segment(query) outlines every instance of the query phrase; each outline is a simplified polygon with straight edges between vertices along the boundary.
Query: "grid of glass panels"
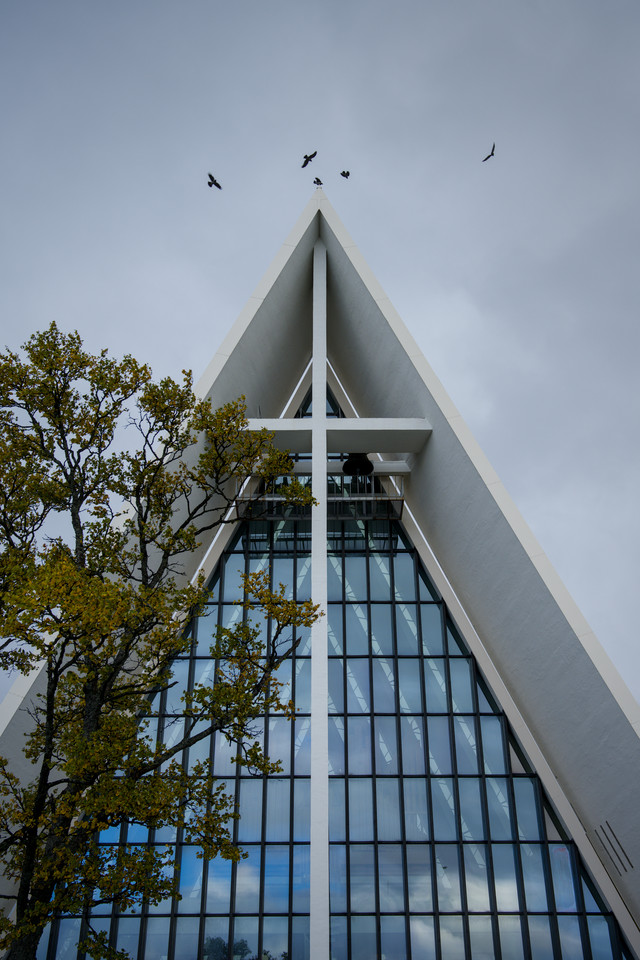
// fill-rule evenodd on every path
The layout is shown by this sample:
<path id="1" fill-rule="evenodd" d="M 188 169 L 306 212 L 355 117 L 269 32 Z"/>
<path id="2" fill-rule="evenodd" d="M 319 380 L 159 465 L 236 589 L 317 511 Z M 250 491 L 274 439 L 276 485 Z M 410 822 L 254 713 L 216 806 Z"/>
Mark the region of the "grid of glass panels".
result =
<path id="1" fill-rule="evenodd" d="M 490 697 L 470 655 L 396 520 L 330 520 L 328 565 L 331 960 L 495 960 L 608 960 L 627 956 L 614 920 L 606 911 L 581 865 L 576 849 L 553 820 L 538 781 L 513 746 L 505 720 Z"/>
<path id="2" fill-rule="evenodd" d="M 293 723 L 278 714 L 262 718 L 255 732 L 270 756 L 281 760 L 282 772 L 266 779 L 232 763 L 234 751 L 224 737 L 201 741 L 182 758 L 186 766 L 208 755 L 212 758 L 214 772 L 234 795 L 241 817 L 234 825 L 234 838 L 248 856 L 235 864 L 218 857 L 208 862 L 198 857 L 196 847 L 183 843 L 181 836 L 166 830 L 148 831 L 132 825 L 102 834 L 101 843 L 172 844 L 181 898 L 154 906 L 143 904 L 138 912 L 119 913 L 117 909 L 96 910 L 90 921 L 95 929 L 109 931 L 111 945 L 140 960 L 244 960 L 293 957 L 304 960 L 309 956 L 310 659 L 310 630 L 303 630 L 293 658 L 283 664 L 278 674 L 286 685 L 281 696 L 295 701 L 297 714 Z M 190 654 L 176 661 L 173 677 L 178 683 L 159 697 L 156 736 L 167 745 L 182 735 L 181 695 L 189 686 L 212 678 L 216 666 L 208 652 L 216 625 L 231 626 L 243 616 L 243 609 L 235 601 L 242 595 L 241 574 L 269 569 L 273 584 L 288 584 L 290 596 L 302 601 L 310 596 L 310 520 L 244 522 L 215 573 L 211 601 L 192 627 L 193 641 Z M 62 918 L 40 944 L 40 959 L 75 960 L 83 918 Z"/>

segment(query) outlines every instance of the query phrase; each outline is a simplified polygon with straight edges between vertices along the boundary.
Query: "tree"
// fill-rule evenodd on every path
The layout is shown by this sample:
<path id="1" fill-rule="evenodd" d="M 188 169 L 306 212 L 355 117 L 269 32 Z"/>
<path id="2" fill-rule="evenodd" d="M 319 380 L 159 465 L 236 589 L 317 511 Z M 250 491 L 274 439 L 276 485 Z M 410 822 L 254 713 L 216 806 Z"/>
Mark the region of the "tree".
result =
<path id="1" fill-rule="evenodd" d="M 210 651 L 219 663 L 214 684 L 200 686 L 184 696 L 185 736 L 169 748 L 145 740 L 154 695 L 172 684 L 172 662 L 190 646 L 185 625 L 207 598 L 202 577 L 187 583 L 182 564 L 207 531 L 237 519 L 233 509 L 238 484 L 253 476 L 266 483 L 292 469 L 288 456 L 274 449 L 268 432 L 248 432 L 243 399 L 216 410 L 193 394 L 191 376 L 154 383 L 149 369 L 129 356 L 120 361 L 86 352 L 78 334 L 65 335 L 54 325 L 24 343 L 24 355 L 0 353 L 0 666 L 24 672 L 40 669 L 41 694 L 31 703 L 31 730 L 23 747 L 33 775 L 25 782 L 0 758 L 0 859 L 16 890 L 5 898 L 15 917 L 0 921 L 0 942 L 10 960 L 31 960 L 45 925 L 60 912 L 83 913 L 94 903 L 116 901 L 125 909 L 145 899 L 154 904 L 174 892 L 164 853 L 147 847 L 104 848 L 97 845 L 98 832 L 127 820 L 155 827 L 179 825 L 207 856 L 240 857 L 229 828 L 234 807 L 204 762 L 187 775 L 176 758 L 183 749 L 219 730 L 241 747 L 240 760 L 267 774 L 278 768 L 252 739 L 252 720 L 269 709 L 291 716 L 292 704 L 280 702 L 276 669 L 295 647 L 294 628 L 312 623 L 318 612 L 311 604 L 288 601 L 283 587 L 272 590 L 263 574 L 246 578 L 242 602 L 248 613 L 242 626 L 219 632 Z M 271 639 L 266 647 L 249 615 L 258 609 L 272 620 Z M 87 943 L 91 956 L 109 956 L 105 941 L 90 931 Z M 292 480 L 286 486 L 287 497 L 309 503 L 311 495 Z M 122 435 L 134 432 L 138 446 L 133 452 L 117 451 Z"/>

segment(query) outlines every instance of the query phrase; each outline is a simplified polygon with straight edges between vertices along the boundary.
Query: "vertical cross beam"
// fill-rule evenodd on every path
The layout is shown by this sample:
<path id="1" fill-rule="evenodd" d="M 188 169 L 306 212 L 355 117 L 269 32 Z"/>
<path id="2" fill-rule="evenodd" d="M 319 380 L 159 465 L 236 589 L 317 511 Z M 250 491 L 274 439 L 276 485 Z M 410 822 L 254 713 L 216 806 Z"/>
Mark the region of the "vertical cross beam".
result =
<path id="1" fill-rule="evenodd" d="M 327 291 L 326 248 L 319 238 L 315 243 L 313 263 L 312 462 L 312 491 L 317 502 L 312 508 L 312 560 L 311 565 L 312 597 L 324 614 L 312 627 L 311 690 L 311 793 L 310 816 L 310 960 L 328 960 L 330 955 L 329 940 L 328 781 L 328 754 L 327 581 L 327 446 L 326 423 L 326 368 L 327 346 L 326 323 Z"/>

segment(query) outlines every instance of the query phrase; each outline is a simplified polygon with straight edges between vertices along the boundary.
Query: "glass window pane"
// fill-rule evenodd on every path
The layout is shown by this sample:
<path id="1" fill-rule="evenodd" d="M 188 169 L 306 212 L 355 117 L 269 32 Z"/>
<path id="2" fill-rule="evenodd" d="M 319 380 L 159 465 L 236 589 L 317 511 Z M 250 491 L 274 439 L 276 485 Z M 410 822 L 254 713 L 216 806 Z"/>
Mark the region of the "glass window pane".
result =
<path id="1" fill-rule="evenodd" d="M 395 960 L 406 960 L 407 953 L 406 944 L 406 937 L 405 920 L 403 916 L 382 916 L 380 920 L 381 932 L 381 956 L 391 958 Z"/>
<path id="2" fill-rule="evenodd" d="M 294 768 L 297 775 L 310 775 L 310 718 L 296 718 L 295 723 L 294 746 Z"/>
<path id="3" fill-rule="evenodd" d="M 368 628 L 368 622 L 366 605 L 362 604 L 346 604 L 345 609 L 345 638 L 346 652 L 350 655 L 360 655 L 369 653 Z"/>
<path id="4" fill-rule="evenodd" d="M 495 891 L 498 910 L 507 912 L 519 910 L 519 906 L 514 855 L 512 844 L 493 844 L 492 851 L 495 881 Z"/>
<path id="5" fill-rule="evenodd" d="M 480 781 L 475 778 L 462 778 L 458 781 L 460 800 L 460 815 L 463 840 L 481 840 L 485 838 L 485 834 L 480 796 Z"/>
<path id="6" fill-rule="evenodd" d="M 371 624 L 372 651 L 375 656 L 393 654 L 392 613 L 392 606 L 388 604 L 373 603 L 370 608 Z"/>
<path id="7" fill-rule="evenodd" d="M 282 845 L 267 845 L 264 849 L 265 868 L 264 879 L 264 911 L 270 913 L 281 913 L 288 912 L 289 906 L 289 847 Z"/>
<path id="8" fill-rule="evenodd" d="M 342 601 L 342 565 L 341 558 L 329 554 L 327 568 L 327 597 L 329 601 Z"/>
<path id="9" fill-rule="evenodd" d="M 447 960 L 465 960 L 466 955 L 465 950 L 462 920 L 462 916 L 442 916 L 439 920 L 442 955 Z"/>
<path id="10" fill-rule="evenodd" d="M 305 557 L 298 557 L 297 568 L 296 599 L 300 602 L 311 598 L 311 558 L 307 556 Z"/>
<path id="11" fill-rule="evenodd" d="M 374 867 L 374 847 L 369 844 L 352 845 L 349 848 L 351 911 L 357 913 L 369 912 L 375 910 L 375 887 L 373 881 L 375 876 Z"/>
<path id="12" fill-rule="evenodd" d="M 378 839 L 384 841 L 401 839 L 400 805 L 399 798 L 399 781 L 394 778 L 376 779 L 377 820 L 378 832 Z"/>
<path id="13" fill-rule="evenodd" d="M 262 831 L 262 795 L 263 783 L 261 779 L 242 779 L 240 783 L 240 804 L 239 808 L 240 816 L 238 823 L 238 838 L 240 842 L 256 841 L 260 840 Z"/>
<path id="14" fill-rule="evenodd" d="M 256 912 L 259 908 L 260 866 L 260 847 L 250 845 L 243 848 L 248 858 L 239 860 L 236 865 L 236 878 L 235 909 L 236 913 L 245 913 Z"/>
<path id="15" fill-rule="evenodd" d="M 339 844 L 331 844 L 329 849 L 330 871 L 330 912 L 335 913 L 346 912 L 347 908 L 347 883 L 346 860 L 346 846 Z"/>
<path id="16" fill-rule="evenodd" d="M 562 960 L 583 960 L 585 953 L 582 942 L 578 917 L 574 916 L 560 915 L 557 919 L 562 955 Z"/>
<path id="17" fill-rule="evenodd" d="M 398 685 L 400 710 L 404 713 L 423 713 L 420 677 L 420 662 L 416 659 L 400 659 L 398 663 Z"/>
<path id="18" fill-rule="evenodd" d="M 420 611 L 422 631 L 422 648 L 425 655 L 436 656 L 444 654 L 444 646 L 441 608 L 439 604 L 426 604 L 424 603 L 420 605 Z"/>
<path id="19" fill-rule="evenodd" d="M 487 853 L 485 844 L 464 844 L 464 860 L 466 883 L 467 903 L 470 911 L 485 912 L 489 911 L 490 907 L 487 868 Z"/>
<path id="20" fill-rule="evenodd" d="M 415 569 L 414 560 L 412 554 L 396 554 L 393 561 L 394 565 L 395 587 L 395 595 L 397 600 L 415 601 L 416 597 L 416 592 Z"/>
<path id="21" fill-rule="evenodd" d="M 415 604 L 398 604 L 396 607 L 396 625 L 397 651 L 398 655 L 417 655 L 418 651 L 418 638 L 417 609 Z"/>
<path id="22" fill-rule="evenodd" d="M 206 905 L 206 913 L 215 913 L 228 914 L 230 905 L 231 876 L 232 862 L 219 856 L 208 863 L 208 871 Z"/>
<path id="23" fill-rule="evenodd" d="M 398 753 L 396 735 L 396 717 L 376 717 L 374 722 L 375 728 L 374 749 L 376 770 L 377 774 L 398 774 Z"/>
<path id="24" fill-rule="evenodd" d="M 345 780 L 332 777 L 329 781 L 329 839 L 332 841 L 340 841 L 346 839 L 345 813 Z"/>
<path id="25" fill-rule="evenodd" d="M 425 683 L 426 709 L 428 713 L 447 713 L 447 686 L 445 666 L 445 661 L 442 659 L 426 659 L 424 663 Z"/>
<path id="26" fill-rule="evenodd" d="M 431 778 L 431 795 L 433 818 L 434 840 L 456 840 L 458 835 L 455 813 L 455 800 L 453 786 L 453 781 L 449 778 Z"/>
<path id="27" fill-rule="evenodd" d="M 258 916 L 254 917 L 237 917 L 234 922 L 233 951 L 233 960 L 245 960 L 246 957 L 251 956 L 257 957 L 258 953 Z"/>
<path id="28" fill-rule="evenodd" d="M 506 750 L 503 739 L 502 730 L 502 718 L 495 716 L 482 715 L 480 719 L 484 765 L 484 772 L 490 775 L 500 775 L 508 772 Z"/>
<path id="29" fill-rule="evenodd" d="M 610 931 L 608 919 L 602 916 L 588 916 L 587 920 L 593 960 L 612 960 L 613 956 Z"/>
<path id="30" fill-rule="evenodd" d="M 372 784 L 371 779 L 357 779 L 353 778 L 348 781 L 349 815 L 349 834 L 351 840 L 373 840 L 373 817 Z"/>
<path id="31" fill-rule="evenodd" d="M 405 775 L 425 773 L 424 734 L 424 722 L 422 717 L 410 716 L 402 716 L 400 720 L 402 748 L 403 771 Z"/>
<path id="32" fill-rule="evenodd" d="M 459 911 L 461 907 L 461 898 L 458 855 L 458 848 L 456 844 L 436 844 L 434 848 L 439 911 Z"/>
<path id="33" fill-rule="evenodd" d="M 263 957 L 271 957 L 276 958 L 280 957 L 284 954 L 288 954 L 288 917 L 265 917 L 263 921 L 263 941 L 262 945 Z"/>
<path id="34" fill-rule="evenodd" d="M 466 659 L 453 659 L 449 660 L 451 681 L 452 708 L 454 712 L 463 713 L 475 712 L 473 693 L 473 681 L 471 661 Z"/>
<path id="35" fill-rule="evenodd" d="M 189 660 L 179 660 L 174 662 L 172 669 L 172 678 L 171 680 L 172 686 L 166 690 L 166 700 L 164 712 L 168 714 L 182 714 L 184 709 L 184 705 L 181 698 L 186 690 L 188 682 L 189 664 Z M 166 735 L 165 736 L 165 742 L 167 742 Z"/>
<path id="36" fill-rule="evenodd" d="M 80 930 L 81 922 L 80 918 L 66 918 L 59 921 L 58 941 L 56 955 L 56 960 L 76 960 L 77 952 L 77 945 L 80 938 Z M 137 948 L 137 933 L 138 929 L 137 926 L 134 930 L 135 943 L 133 943 L 134 953 Z M 124 921 L 120 921 L 121 926 Z M 125 921 L 125 931 L 127 928 Z"/>
<path id="37" fill-rule="evenodd" d="M 395 713 L 396 709 L 395 702 L 395 688 L 396 684 L 394 666 L 394 660 L 375 657 L 372 660 L 372 666 L 374 701 L 374 708 L 376 713 Z"/>
<path id="38" fill-rule="evenodd" d="M 372 553 L 369 558 L 370 594 L 372 600 L 389 601 L 391 594 L 391 583 L 389 558 L 377 553 Z"/>
<path id="39" fill-rule="evenodd" d="M 406 848 L 409 906 L 410 912 L 432 912 L 433 906 L 430 855 L 430 847 L 425 844 L 408 844 Z"/>
<path id="40" fill-rule="evenodd" d="M 158 958 L 166 958 L 168 954 L 168 946 L 170 922 L 170 917 L 149 917 L 147 921 L 145 955 L 145 960 L 158 960 Z"/>
<path id="41" fill-rule="evenodd" d="M 503 957 L 509 960 L 523 960 L 524 956 L 521 923 L 520 917 L 500 915 L 498 918 L 500 940 Z"/>
<path id="42" fill-rule="evenodd" d="M 344 720 L 339 717 L 329 717 L 328 741 L 329 759 L 329 775 L 343 775 L 345 772 L 345 763 L 344 742 L 345 738 L 344 727 Z"/>
<path id="43" fill-rule="evenodd" d="M 577 911 L 575 892 L 575 869 L 571 851 L 565 844 L 550 844 L 549 852 L 556 905 L 557 911 L 568 912 L 573 912 Z"/>
<path id="44" fill-rule="evenodd" d="M 351 717 L 347 718 L 348 736 L 348 764 L 350 774 L 371 774 L 371 717 Z"/>
<path id="45" fill-rule="evenodd" d="M 309 960 L 310 954 L 310 941 L 309 916 L 292 917 L 291 948 L 291 957 L 297 960 Z"/>
<path id="46" fill-rule="evenodd" d="M 531 916 L 531 914 L 528 918 L 532 960 L 554 960 L 554 956 L 551 938 L 548 916 L 541 915 Z"/>
<path id="47" fill-rule="evenodd" d="M 405 834 L 407 840 L 426 840 L 430 837 L 428 814 L 427 791 L 427 781 L 422 778 L 404 778 L 403 783 L 404 796 Z"/>
<path id="48" fill-rule="evenodd" d="M 293 832 L 293 840 L 298 841 L 308 841 L 310 837 L 310 779 L 294 779 L 294 809 Z"/>
<path id="49" fill-rule="evenodd" d="M 469 927 L 471 955 L 475 960 L 495 960 L 496 953 L 494 947 L 491 920 L 489 917 L 476 917 L 469 917 Z"/>
<path id="50" fill-rule="evenodd" d="M 345 557 L 345 597 L 347 601 L 366 601 L 367 595 L 366 556 L 349 555 Z"/>
<path id="51" fill-rule="evenodd" d="M 268 746 L 268 752 L 269 758 L 273 761 L 279 761 L 281 765 L 283 774 L 288 775 L 290 772 L 291 760 L 291 737 L 293 725 L 286 717 L 269 717 L 268 724 L 269 735 Z"/>
<path id="52" fill-rule="evenodd" d="M 340 655 L 344 652 L 343 643 L 342 606 L 334 604 L 329 604 L 327 616 L 328 620 L 328 647 L 329 655 Z"/>
<path id="53" fill-rule="evenodd" d="M 118 926 L 116 942 L 116 949 L 125 951 L 135 957 L 137 954 L 140 929 L 140 917 L 121 917 L 118 922 Z M 57 957 L 61 956 L 58 948 Z M 71 954 L 63 954 L 66 960 L 66 955 L 71 956 Z M 75 960 L 75 950 L 73 956 Z"/>
<path id="54" fill-rule="evenodd" d="M 402 859 L 402 847 L 398 844 L 385 844 L 377 846 L 379 879 L 379 899 L 381 912 L 398 913 L 403 912 L 405 908 L 404 895 L 404 885 Z"/>
<path id="55" fill-rule="evenodd" d="M 205 919 L 203 954 L 204 960 L 227 960 L 228 956 L 229 926 L 229 921 L 227 917 L 214 917 Z M 151 960 L 150 955 L 148 960 Z"/>
<path id="56" fill-rule="evenodd" d="M 370 713 L 371 705 L 369 685 L 369 659 L 348 659 L 346 663 L 347 707 L 347 713 Z"/>
<path id="57" fill-rule="evenodd" d="M 500 778 L 487 778 L 486 785 L 490 831 L 493 840 L 512 840 L 513 832 L 508 795 L 507 780 Z"/>
<path id="58" fill-rule="evenodd" d="M 203 860 L 197 856 L 199 847 L 183 845 L 181 855 L 179 891 L 182 898 L 177 904 L 177 908 L 180 913 L 200 913 L 203 871 Z"/>
<path id="59" fill-rule="evenodd" d="M 539 821 L 539 813 L 537 795 L 533 778 L 517 777 L 513 780 L 518 829 L 518 833 L 521 840 L 536 840 L 541 839 Z"/>
<path id="60" fill-rule="evenodd" d="M 427 916 L 423 917 L 419 916 L 412 916 L 410 919 L 410 932 L 412 956 L 421 960 L 435 960 L 436 956 L 435 947 L 435 936 L 434 921 L 433 917 Z"/>
<path id="61" fill-rule="evenodd" d="M 222 599 L 227 602 L 231 603 L 242 598 L 243 592 L 242 574 L 244 574 L 245 568 L 244 555 L 240 553 L 232 553 L 227 556 L 224 563 L 224 581 Z"/>
<path id="62" fill-rule="evenodd" d="M 330 952 L 331 960 L 348 960 L 347 917 L 334 917 L 330 918 Z"/>
<path id="63" fill-rule="evenodd" d="M 198 955 L 199 935 L 199 917 L 181 917 L 177 919 L 176 926 L 174 953 L 174 960 L 191 960 Z M 135 953 L 131 955 L 135 957 Z"/>
<path id="64" fill-rule="evenodd" d="M 454 715 L 453 720 L 456 754 L 456 766 L 458 774 L 477 774 L 479 770 L 476 742 L 474 718 L 470 716 Z"/>
<path id="65" fill-rule="evenodd" d="M 268 778 L 265 782 L 267 790 L 266 821 L 266 831 L 265 840 L 270 841 L 285 841 L 289 840 L 290 826 L 290 780 Z"/>
<path id="66" fill-rule="evenodd" d="M 524 883 L 526 904 L 528 911 L 545 912 L 549 909 L 541 846 L 536 844 L 522 844 L 520 848 Z"/>
<path id="67" fill-rule="evenodd" d="M 449 718 L 445 716 L 430 716 L 427 719 L 428 742 L 429 752 L 429 763 L 431 773 L 438 775 L 449 774 L 453 772 L 452 756 L 451 752 Z"/>
<path id="68" fill-rule="evenodd" d="M 295 664 L 295 701 L 296 709 L 302 713 L 310 713 L 311 689 L 311 659 L 296 659 Z"/>
<path id="69" fill-rule="evenodd" d="M 344 713 L 344 665 L 342 659 L 336 658 L 332 658 L 328 660 L 328 667 L 329 713 L 336 713 L 340 714 Z"/>

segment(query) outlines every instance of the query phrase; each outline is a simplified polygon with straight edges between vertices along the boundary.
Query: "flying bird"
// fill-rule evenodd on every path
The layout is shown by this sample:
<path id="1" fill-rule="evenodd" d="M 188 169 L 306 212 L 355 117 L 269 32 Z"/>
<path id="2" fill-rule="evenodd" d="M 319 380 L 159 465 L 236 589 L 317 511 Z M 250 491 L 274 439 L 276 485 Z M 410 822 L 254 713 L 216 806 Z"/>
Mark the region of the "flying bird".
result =
<path id="1" fill-rule="evenodd" d="M 313 182 L 316 186 L 322 186 L 323 184 L 321 180 L 317 177 L 316 177 Z"/>
<path id="2" fill-rule="evenodd" d="M 482 162 L 484 162 L 494 156 L 495 152 L 495 141 L 492 146 L 491 152 L 484 158 Z"/>
<path id="3" fill-rule="evenodd" d="M 220 184 L 214 177 L 211 173 L 208 173 L 208 186 L 211 187 L 215 186 L 219 189 L 223 189 L 222 188 Z"/>
<path id="4" fill-rule="evenodd" d="M 317 150 L 312 153 L 313 154 L 308 155 L 304 154 L 304 160 L 302 166 L 302 168 L 304 168 L 314 159 L 317 154 Z"/>
<path id="5" fill-rule="evenodd" d="M 340 174 L 343 178 L 348 179 L 350 175 L 350 171 L 343 170 Z"/>

